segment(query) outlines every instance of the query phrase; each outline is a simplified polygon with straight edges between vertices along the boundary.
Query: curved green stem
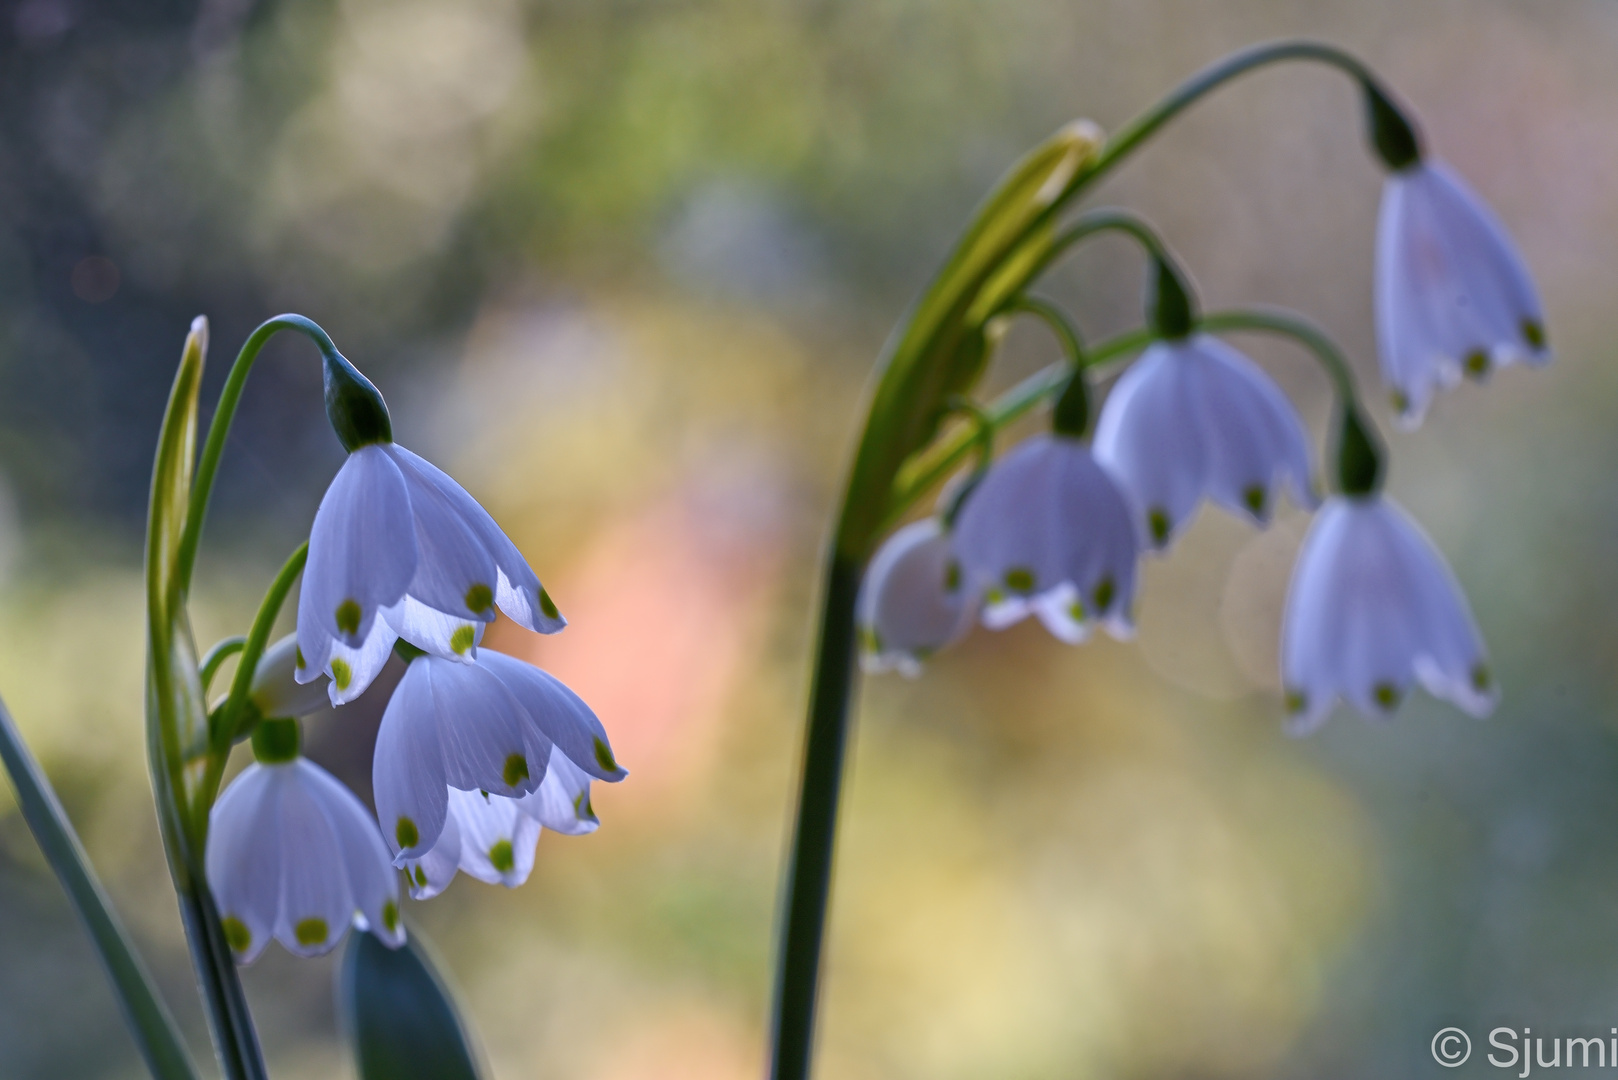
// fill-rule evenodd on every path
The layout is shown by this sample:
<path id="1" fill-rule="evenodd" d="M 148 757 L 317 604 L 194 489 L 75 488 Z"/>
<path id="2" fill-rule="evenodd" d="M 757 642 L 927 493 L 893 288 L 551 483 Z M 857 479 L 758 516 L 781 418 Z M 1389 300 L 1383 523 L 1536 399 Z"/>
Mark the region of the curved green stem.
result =
<path id="1" fill-rule="evenodd" d="M 1321 365 L 1342 405 L 1351 406 L 1358 403 L 1357 383 L 1352 368 L 1336 344 L 1323 329 L 1304 317 L 1283 309 L 1260 306 L 1212 313 L 1200 319 L 1199 328 L 1209 332 L 1262 332 L 1288 337 L 1304 346 Z"/>
<path id="2" fill-rule="evenodd" d="M 220 667 L 229 657 L 240 652 L 246 643 L 246 637 L 237 635 L 223 639 L 215 644 L 204 656 L 199 665 L 199 678 L 205 698 Z"/>
<path id="3" fill-rule="evenodd" d="M 288 557 L 265 595 L 241 650 L 241 656 L 234 674 L 228 698 L 210 717 L 209 747 L 207 764 L 203 780 L 197 790 L 193 807 L 201 833 L 205 835 L 207 816 L 216 797 L 230 751 L 238 734 L 257 665 L 269 643 L 269 638 L 286 598 L 308 559 L 308 544 L 306 540 Z"/>
<path id="4" fill-rule="evenodd" d="M 1020 295 L 1003 309 L 1004 314 L 1026 313 L 1035 316 L 1051 330 L 1074 369 L 1086 367 L 1085 352 L 1081 334 L 1067 314 L 1054 304 L 1039 297 Z"/>
<path id="5" fill-rule="evenodd" d="M 1389 102 L 1389 96 L 1372 71 L 1352 54 L 1329 44 L 1306 40 L 1285 40 L 1256 45 L 1232 54 L 1197 73 L 1113 135 L 1083 178 L 1087 184 L 1118 164 L 1177 115 L 1215 89 L 1252 70 L 1278 62 L 1313 61 L 1337 68 L 1355 80 L 1374 101 Z"/>
<path id="6" fill-rule="evenodd" d="M 268 320 L 255 329 L 244 343 L 227 377 L 210 424 L 204 447 L 198 460 L 183 532 L 179 542 L 176 560 L 176 580 L 182 593 L 187 593 L 213 486 L 224 446 L 248 376 L 260 352 L 269 339 L 282 330 L 297 330 L 310 338 L 326 357 L 340 355 L 328 334 L 309 318 L 295 314 L 284 314 Z"/>

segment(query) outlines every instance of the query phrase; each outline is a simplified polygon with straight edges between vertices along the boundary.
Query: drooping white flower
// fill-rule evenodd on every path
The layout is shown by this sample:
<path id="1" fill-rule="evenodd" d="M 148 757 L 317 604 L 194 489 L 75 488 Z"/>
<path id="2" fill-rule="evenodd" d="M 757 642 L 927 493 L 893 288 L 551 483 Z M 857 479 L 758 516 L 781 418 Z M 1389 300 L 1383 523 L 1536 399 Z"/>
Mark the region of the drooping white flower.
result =
<path id="1" fill-rule="evenodd" d="M 939 518 L 933 517 L 905 525 L 888 538 L 874 556 L 866 572 L 857 607 L 864 670 L 874 673 L 896 669 L 910 678 L 919 674 L 924 659 L 964 635 L 974 620 L 981 589 L 966 579 L 955 556 L 951 534 Z"/>
<path id="2" fill-rule="evenodd" d="M 984 625 L 999 630 L 1034 613 L 1056 637 L 1073 644 L 1086 639 L 1091 619 L 1099 619 L 1116 638 L 1133 635 L 1131 610 L 1136 586 L 1138 545 L 1129 506 L 1113 479 L 1097 464 L 1085 443 L 1065 435 L 1044 434 L 1031 437 L 993 465 L 967 499 L 955 523 L 955 551 L 969 580 L 985 589 Z"/>
<path id="3" fill-rule="evenodd" d="M 1455 384 L 1464 372 L 1480 378 L 1493 369 L 1521 360 L 1539 366 L 1549 361 L 1541 303 L 1522 259 L 1498 218 L 1457 175 L 1440 163 L 1425 161 L 1391 173 L 1385 183 L 1377 237 L 1375 297 L 1381 369 L 1404 423 L 1419 424 L 1436 390 Z"/>
<path id="4" fill-rule="evenodd" d="M 492 651 L 483 651 L 473 664 L 447 660 L 428 654 L 412 660 L 384 712 L 373 761 L 373 782 L 378 818 L 398 866 L 425 856 L 438 841 L 448 818 L 450 788 L 516 800 L 535 794 L 550 772 L 554 748 L 590 777 L 614 783 L 627 775 L 614 758 L 605 730 L 588 706 L 560 681 L 533 665 Z"/>
<path id="5" fill-rule="evenodd" d="M 397 876 L 373 818 L 358 798 L 322 768 L 299 756 L 285 762 L 252 764 L 231 783 L 212 808 L 205 857 L 206 876 L 221 915 L 227 941 L 239 963 L 253 962 L 272 937 L 292 953 L 306 957 L 327 953 L 339 943 L 351 922 L 370 929 L 393 948 L 404 942 L 404 931 L 399 917 Z"/>
<path id="6" fill-rule="evenodd" d="M 248 697 L 262 718 L 300 718 L 320 711 L 329 705 L 326 675 L 317 672 L 313 680 L 305 682 L 298 681 L 299 653 L 297 634 L 287 635 L 268 647 L 260 658 L 252 679 Z"/>
<path id="7" fill-rule="evenodd" d="M 1231 346 L 1207 334 L 1199 332 L 1187 338 L 1156 342 L 1120 377 L 1101 411 L 1093 444 L 1095 459 L 1116 478 L 1134 506 L 1139 535 L 1161 549 L 1190 520 L 1203 496 L 1262 525 L 1286 484 L 1296 502 L 1312 507 L 1310 450 L 1306 430 L 1285 394 L 1257 364 Z"/>
<path id="8" fill-rule="evenodd" d="M 1322 724 L 1340 696 L 1366 716 L 1389 716 L 1416 683 L 1478 717 L 1491 711 L 1498 697 L 1484 646 L 1464 596 L 1445 561 L 1419 526 L 1388 496 L 1331 497 L 1312 523 L 1300 552 L 1289 587 L 1282 632 L 1282 667 L 1292 732 L 1305 733 Z"/>
<path id="9" fill-rule="evenodd" d="M 460 870 L 486 883 L 515 887 L 524 884 L 532 870 L 536 844 L 544 826 L 568 835 L 591 832 L 599 825 L 589 801 L 590 776 L 578 768 L 560 750 L 553 748 L 545 777 L 536 790 L 520 800 L 478 791 L 467 792 L 452 788 L 448 790 L 448 812 L 443 829 L 431 850 L 419 858 L 401 860 L 413 899 L 424 900 L 440 893 Z"/>
<path id="10" fill-rule="evenodd" d="M 337 705 L 360 695 L 382 667 L 397 636 L 443 659 L 470 661 L 475 655 L 484 625 L 493 620 L 496 607 L 525 628 L 550 633 L 566 624 L 526 561 L 483 508 L 452 479 L 420 457 L 390 441 L 363 445 L 351 452 L 323 498 L 314 520 L 300 593 L 297 634 L 305 665 L 299 669 L 299 681 L 311 681 L 323 672 L 331 677 L 330 698 Z"/>

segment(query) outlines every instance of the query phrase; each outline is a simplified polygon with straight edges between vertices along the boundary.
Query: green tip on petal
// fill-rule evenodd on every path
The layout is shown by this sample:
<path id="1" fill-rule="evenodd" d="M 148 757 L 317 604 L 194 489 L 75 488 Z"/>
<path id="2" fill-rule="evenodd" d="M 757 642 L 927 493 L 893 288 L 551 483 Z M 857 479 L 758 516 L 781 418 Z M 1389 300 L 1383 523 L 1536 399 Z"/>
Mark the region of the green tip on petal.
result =
<path id="1" fill-rule="evenodd" d="M 1101 613 L 1105 613 L 1111 607 L 1116 595 L 1116 585 L 1110 576 L 1102 579 L 1094 591 L 1093 599 L 1096 610 Z"/>
<path id="2" fill-rule="evenodd" d="M 428 883 L 428 879 L 423 868 L 418 864 L 414 869 L 414 881 L 418 887 L 426 887 Z"/>
<path id="3" fill-rule="evenodd" d="M 1471 686 L 1476 692 L 1483 693 L 1487 692 L 1493 687 L 1493 676 L 1487 664 L 1480 663 L 1472 668 L 1470 675 Z"/>
<path id="4" fill-rule="evenodd" d="M 476 583 L 471 586 L 466 593 L 465 600 L 468 610 L 475 615 L 482 615 L 493 607 L 494 593 L 487 584 Z"/>
<path id="5" fill-rule="evenodd" d="M 1025 594 L 1033 591 L 1036 583 L 1035 575 L 1031 569 L 1024 567 L 1015 567 L 1007 570 L 1004 576 L 1004 581 L 1007 589 L 1014 593 Z"/>
<path id="6" fill-rule="evenodd" d="M 1166 543 L 1171 529 L 1171 522 L 1167 513 L 1162 508 L 1155 508 L 1148 512 L 1148 526 L 1154 545 L 1160 547 Z"/>
<path id="7" fill-rule="evenodd" d="M 396 932 L 399 924 L 399 912 L 397 904 L 393 900 L 389 900 L 384 903 L 381 916 L 384 928 L 391 933 Z"/>
<path id="8" fill-rule="evenodd" d="M 228 946 L 234 953 L 241 954 L 247 952 L 252 943 L 252 934 L 248 927 L 238 919 L 232 916 L 228 916 L 221 920 L 221 927 Z"/>
<path id="9" fill-rule="evenodd" d="M 959 563 L 951 559 L 946 566 L 945 575 L 945 590 L 952 593 L 960 588 L 962 581 L 962 572 Z"/>
<path id="10" fill-rule="evenodd" d="M 525 757 L 519 753 L 512 753 L 505 760 L 502 774 L 504 781 L 508 787 L 516 787 L 518 783 L 529 778 L 530 774 L 528 764 Z"/>
<path id="11" fill-rule="evenodd" d="M 513 845 L 509 840 L 502 839 L 496 842 L 489 850 L 489 857 L 492 865 L 502 874 L 509 873 L 513 870 L 515 865 Z"/>
<path id="12" fill-rule="evenodd" d="M 1263 486 L 1255 484 L 1248 487 L 1243 491 L 1243 502 L 1250 512 L 1257 518 L 1264 518 L 1267 504 L 1267 492 Z"/>
<path id="13" fill-rule="evenodd" d="M 294 937 L 300 945 L 312 946 L 324 943 L 329 938 L 329 928 L 327 923 L 323 918 L 313 917 L 298 921 L 294 927 Z"/>
<path id="14" fill-rule="evenodd" d="M 618 767 L 610 747 L 598 736 L 594 741 L 594 756 L 599 766 L 605 771 L 612 772 L 617 771 Z"/>
<path id="15" fill-rule="evenodd" d="M 544 588 L 541 588 L 539 594 L 539 601 L 541 609 L 547 618 L 554 619 L 560 618 L 560 613 L 558 607 Z"/>
<path id="16" fill-rule="evenodd" d="M 475 631 L 471 625 L 462 625 L 453 632 L 450 638 L 451 649 L 458 655 L 465 655 L 473 646 L 475 642 Z"/>
<path id="17" fill-rule="evenodd" d="M 350 636 L 357 634 L 362 617 L 362 610 L 358 602 L 350 598 L 342 601 L 335 610 L 335 619 L 338 630 Z"/>
<path id="18" fill-rule="evenodd" d="M 1537 351 L 1545 349 L 1547 340 L 1543 324 L 1533 318 L 1526 318 L 1522 320 L 1520 329 L 1524 339 L 1530 347 Z"/>
<path id="19" fill-rule="evenodd" d="M 1392 711 L 1399 703 L 1401 695 L 1399 689 L 1393 684 L 1386 682 L 1380 682 L 1373 687 L 1372 694 L 1374 700 L 1378 706 L 1385 711 Z"/>
<path id="20" fill-rule="evenodd" d="M 414 822 L 408 816 L 400 816 L 396 824 L 396 839 L 401 850 L 412 848 L 420 841 L 419 832 Z"/>
<path id="21" fill-rule="evenodd" d="M 1285 695 L 1285 706 L 1288 713 L 1295 715 L 1305 712 L 1308 706 L 1308 697 L 1302 690 L 1288 690 Z"/>
<path id="22" fill-rule="evenodd" d="M 352 681 L 352 670 L 346 662 L 338 658 L 331 658 L 330 665 L 333 681 L 340 691 L 348 688 Z"/>
<path id="23" fill-rule="evenodd" d="M 1466 374 L 1475 379 L 1481 379 L 1488 373 L 1490 365 L 1489 355 L 1485 350 L 1478 348 L 1470 351 L 1463 357 L 1463 367 Z"/>

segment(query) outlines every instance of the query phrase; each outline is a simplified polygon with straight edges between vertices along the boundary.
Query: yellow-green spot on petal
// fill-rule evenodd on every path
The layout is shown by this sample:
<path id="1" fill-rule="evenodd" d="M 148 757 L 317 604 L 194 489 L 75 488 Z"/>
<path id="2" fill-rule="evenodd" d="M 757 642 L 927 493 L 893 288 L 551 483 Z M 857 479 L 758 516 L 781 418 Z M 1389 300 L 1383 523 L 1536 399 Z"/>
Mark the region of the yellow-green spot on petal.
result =
<path id="1" fill-rule="evenodd" d="M 556 619 L 560 617 L 559 609 L 546 590 L 542 587 L 539 592 L 539 601 L 541 609 L 547 618 Z"/>
<path id="2" fill-rule="evenodd" d="M 1373 699 L 1379 707 L 1385 711 L 1390 711 L 1398 705 L 1400 698 L 1400 693 L 1397 687 L 1387 682 L 1381 682 L 1374 686 L 1372 692 Z"/>
<path id="3" fill-rule="evenodd" d="M 945 587 L 947 592 L 955 592 L 960 588 L 962 580 L 962 573 L 959 563 L 952 559 L 946 566 L 945 575 Z"/>
<path id="4" fill-rule="evenodd" d="M 232 916 L 228 916 L 221 920 L 221 925 L 227 944 L 232 951 L 239 954 L 247 952 L 252 943 L 252 934 L 248 927 L 238 919 Z"/>
<path id="5" fill-rule="evenodd" d="M 1006 596 L 1003 590 L 996 588 L 991 588 L 986 592 L 985 599 L 986 603 L 990 605 L 998 604 L 1005 601 Z"/>
<path id="6" fill-rule="evenodd" d="M 416 846 L 420 839 L 418 829 L 415 823 L 408 816 L 401 816 L 397 819 L 395 836 L 401 850 L 408 849 Z"/>
<path id="7" fill-rule="evenodd" d="M 1287 690 L 1284 700 L 1287 712 L 1294 715 L 1303 713 L 1308 708 L 1308 697 L 1302 690 Z"/>
<path id="8" fill-rule="evenodd" d="M 580 820 L 589 821 L 595 818 L 588 789 L 573 800 L 576 817 Z"/>
<path id="9" fill-rule="evenodd" d="M 1265 517 L 1267 502 L 1267 492 L 1263 486 L 1255 484 L 1243 489 L 1243 502 L 1251 513 L 1256 517 L 1261 518 Z"/>
<path id="10" fill-rule="evenodd" d="M 520 782 L 529 778 L 530 774 L 528 764 L 524 755 L 519 753 L 511 753 L 505 760 L 503 768 L 503 779 L 508 787 L 515 787 Z"/>
<path id="11" fill-rule="evenodd" d="M 397 905 L 394 901 L 389 900 L 384 903 L 381 916 L 384 928 L 391 933 L 397 930 L 399 923 L 399 913 Z"/>
<path id="12" fill-rule="evenodd" d="M 1546 345 L 1546 336 L 1543 324 L 1533 318 L 1523 318 L 1521 325 L 1521 332 L 1527 343 L 1535 350 L 1543 350 Z"/>
<path id="13" fill-rule="evenodd" d="M 454 631 L 449 639 L 452 650 L 458 655 L 465 655 L 472 647 L 475 641 L 475 630 L 470 624 L 463 624 Z"/>
<path id="14" fill-rule="evenodd" d="M 414 869 L 414 878 L 415 882 L 418 887 L 426 887 L 428 883 L 428 879 L 423 867 L 418 864 Z"/>
<path id="15" fill-rule="evenodd" d="M 1399 390 L 1393 390 L 1390 394 L 1390 401 L 1393 409 L 1398 413 L 1403 414 L 1409 412 L 1411 403 L 1409 398 L 1406 394 Z"/>
<path id="16" fill-rule="evenodd" d="M 357 635 L 362 616 L 362 610 L 359 604 L 354 599 L 350 598 L 342 601 L 335 610 L 336 625 L 341 632 L 348 635 Z"/>
<path id="17" fill-rule="evenodd" d="M 1083 601 L 1075 600 L 1069 604 L 1067 611 L 1068 616 L 1076 623 L 1081 623 L 1085 621 L 1086 617 L 1086 610 L 1082 602 Z"/>
<path id="18" fill-rule="evenodd" d="M 339 658 L 333 658 L 329 661 L 333 680 L 339 690 L 346 690 L 352 681 L 352 670 L 346 662 Z"/>
<path id="19" fill-rule="evenodd" d="M 1463 359 L 1463 364 L 1466 374 L 1476 379 L 1486 375 L 1489 369 L 1489 357 L 1486 351 L 1480 348 L 1469 351 Z"/>
<path id="20" fill-rule="evenodd" d="M 1480 663 L 1472 668 L 1470 675 L 1471 686 L 1476 692 L 1483 693 L 1488 692 L 1493 684 L 1492 673 L 1486 664 Z"/>
<path id="21" fill-rule="evenodd" d="M 1007 570 L 1004 576 L 1005 585 L 1010 592 L 1026 594 L 1034 590 L 1036 580 L 1033 571 L 1026 567 L 1014 567 Z"/>
<path id="22" fill-rule="evenodd" d="M 508 840 L 503 839 L 496 842 L 489 850 L 489 857 L 492 865 L 501 873 L 510 873 L 514 868 L 514 853 L 512 843 Z"/>
<path id="23" fill-rule="evenodd" d="M 488 585 L 481 583 L 475 583 L 468 590 L 465 596 L 466 607 L 474 614 L 482 614 L 492 609 L 494 597 L 493 592 Z"/>
<path id="24" fill-rule="evenodd" d="M 300 669 L 307 667 L 307 663 L 301 650 L 301 646 L 295 646 L 295 666 Z"/>
<path id="25" fill-rule="evenodd" d="M 605 741 L 598 737 L 594 741 L 594 755 L 598 764 L 604 771 L 613 772 L 619 769 L 610 748 Z"/>
<path id="26" fill-rule="evenodd" d="M 1148 526 L 1154 545 L 1160 547 L 1166 543 L 1171 529 L 1171 521 L 1167 513 L 1161 508 L 1154 508 L 1148 512 Z"/>
<path id="27" fill-rule="evenodd" d="M 880 634 L 871 626 L 863 626 L 858 629 L 862 648 L 867 653 L 873 655 L 880 655 L 883 651 L 883 644 Z"/>
<path id="28" fill-rule="evenodd" d="M 1095 589 L 1093 595 L 1094 604 L 1097 611 L 1103 613 L 1109 610 L 1116 596 L 1116 586 L 1111 576 L 1102 579 Z"/>
<path id="29" fill-rule="evenodd" d="M 312 946 L 324 943 L 328 939 L 329 933 L 328 924 L 323 918 L 311 917 L 299 921 L 294 927 L 294 937 L 300 945 Z"/>

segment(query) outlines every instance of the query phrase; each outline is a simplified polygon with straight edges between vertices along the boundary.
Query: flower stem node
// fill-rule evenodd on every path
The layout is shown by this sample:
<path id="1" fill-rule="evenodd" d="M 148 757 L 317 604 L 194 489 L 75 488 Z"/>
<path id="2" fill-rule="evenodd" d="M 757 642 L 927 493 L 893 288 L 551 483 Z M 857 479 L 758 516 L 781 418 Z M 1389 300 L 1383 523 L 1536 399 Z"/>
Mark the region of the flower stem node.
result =
<path id="1" fill-rule="evenodd" d="M 991 468 L 961 511 L 955 530 L 955 550 L 968 582 L 984 590 L 983 624 L 999 630 L 1033 614 L 1060 640 L 1076 644 L 1087 638 L 1091 619 L 1101 619 L 1113 636 L 1125 640 L 1133 635 L 1132 609 L 1136 585 L 1138 547 L 1132 515 L 1125 496 L 1082 441 L 1060 435 L 1037 435 L 1025 441 Z"/>
<path id="2" fill-rule="evenodd" d="M 1173 341 L 1185 338 L 1193 332 L 1196 320 L 1196 307 L 1189 287 L 1179 270 L 1163 255 L 1153 256 L 1151 267 L 1151 286 L 1148 293 L 1147 323 L 1158 336 Z"/>
<path id="3" fill-rule="evenodd" d="M 879 549 L 866 572 L 857 607 L 857 622 L 864 670 L 874 673 L 896 670 L 910 678 L 920 674 L 923 661 L 961 637 L 972 627 L 982 589 L 969 586 L 955 555 L 950 532 L 936 516 L 906 524 L 887 539 Z"/>
<path id="4" fill-rule="evenodd" d="M 1498 696 L 1482 640 L 1461 590 L 1437 549 L 1414 521 L 1386 495 L 1370 495 L 1329 498 L 1307 533 L 1290 583 L 1282 628 L 1282 667 L 1291 732 L 1302 735 L 1325 722 L 1337 700 L 1343 697 L 1369 718 L 1389 716 L 1417 684 L 1477 717 L 1491 712 Z"/>
<path id="5" fill-rule="evenodd" d="M 260 750 L 261 740 L 284 738 L 284 730 L 276 725 L 290 725 L 295 742 L 296 720 L 272 720 L 259 724 L 253 742 L 260 761 L 246 768 L 213 805 L 204 866 L 209 887 L 214 893 L 228 944 L 239 963 L 252 963 L 272 937 L 295 955 L 313 956 L 328 952 L 339 943 L 350 924 L 368 928 L 392 948 L 405 940 L 398 915 L 398 881 L 381 836 L 363 803 L 325 770 L 298 755 L 269 761 Z M 283 735 L 261 736 L 266 731 L 282 731 Z"/>
<path id="6" fill-rule="evenodd" d="M 1203 332 L 1184 339 L 1155 343 L 1119 379 L 1102 410 L 1094 443 L 1095 458 L 1117 481 L 1131 501 L 1138 532 L 1147 546 L 1163 550 L 1193 517 L 1203 497 L 1263 525 L 1285 486 L 1297 504 L 1313 509 L 1317 500 L 1310 483 L 1312 465 L 1306 428 L 1283 392 L 1257 364 L 1231 346 Z"/>
<path id="7" fill-rule="evenodd" d="M 561 682 L 532 664 L 487 650 L 469 664 L 427 653 L 410 662 L 384 713 L 373 762 L 373 784 L 379 821 L 399 866 L 409 868 L 414 889 L 424 888 L 411 868 L 428 863 L 426 873 L 466 866 L 459 853 L 447 862 L 427 860 L 443 839 L 446 829 L 467 826 L 467 819 L 455 819 L 453 814 L 469 809 L 462 796 L 473 792 L 485 801 L 477 813 L 527 799 L 546 788 L 548 776 L 566 761 L 551 789 L 560 784 L 576 797 L 574 772 L 585 777 L 586 808 L 588 778 L 616 782 L 628 774 L 615 761 L 604 729 L 589 707 Z M 526 841 L 529 862 L 518 857 L 511 867 L 530 866 L 533 840 L 507 831 L 500 834 L 519 855 Z M 536 803 L 556 804 L 555 796 L 539 796 Z"/>
<path id="8" fill-rule="evenodd" d="M 1389 170 L 1397 173 L 1420 165 L 1422 157 L 1421 142 L 1415 125 L 1374 80 L 1365 77 L 1361 83 L 1365 95 L 1366 117 L 1371 145 Z"/>
<path id="9" fill-rule="evenodd" d="M 344 449 L 352 452 L 366 445 L 392 442 L 391 419 L 384 400 L 377 387 L 333 347 L 328 348 L 322 343 L 324 397 L 328 418 Z"/>
<path id="10" fill-rule="evenodd" d="M 1437 161 L 1421 161 L 1390 176 L 1385 183 L 1376 242 L 1375 308 L 1381 371 L 1404 425 L 1418 426 L 1436 391 L 1455 385 L 1463 375 L 1480 380 L 1496 369 L 1519 361 L 1538 367 L 1550 361 L 1542 306 L 1525 264 L 1499 219 L 1455 173 Z"/>
<path id="11" fill-rule="evenodd" d="M 436 467 L 395 443 L 384 441 L 358 446 L 350 454 L 322 500 L 313 525 L 299 600 L 297 642 L 307 662 L 297 673 L 298 682 L 316 681 L 322 672 L 330 676 L 329 697 L 334 705 L 354 699 L 372 682 L 398 637 L 435 656 L 465 663 L 474 661 L 484 628 L 494 619 L 496 608 L 527 629 L 550 634 L 567 624 L 518 550 L 488 514 L 463 488 Z"/>
<path id="12" fill-rule="evenodd" d="M 1380 441 L 1355 404 L 1349 401 L 1341 410 L 1337 438 L 1337 487 L 1342 494 L 1350 496 L 1362 496 L 1374 494 L 1380 489 L 1384 467 Z"/>

